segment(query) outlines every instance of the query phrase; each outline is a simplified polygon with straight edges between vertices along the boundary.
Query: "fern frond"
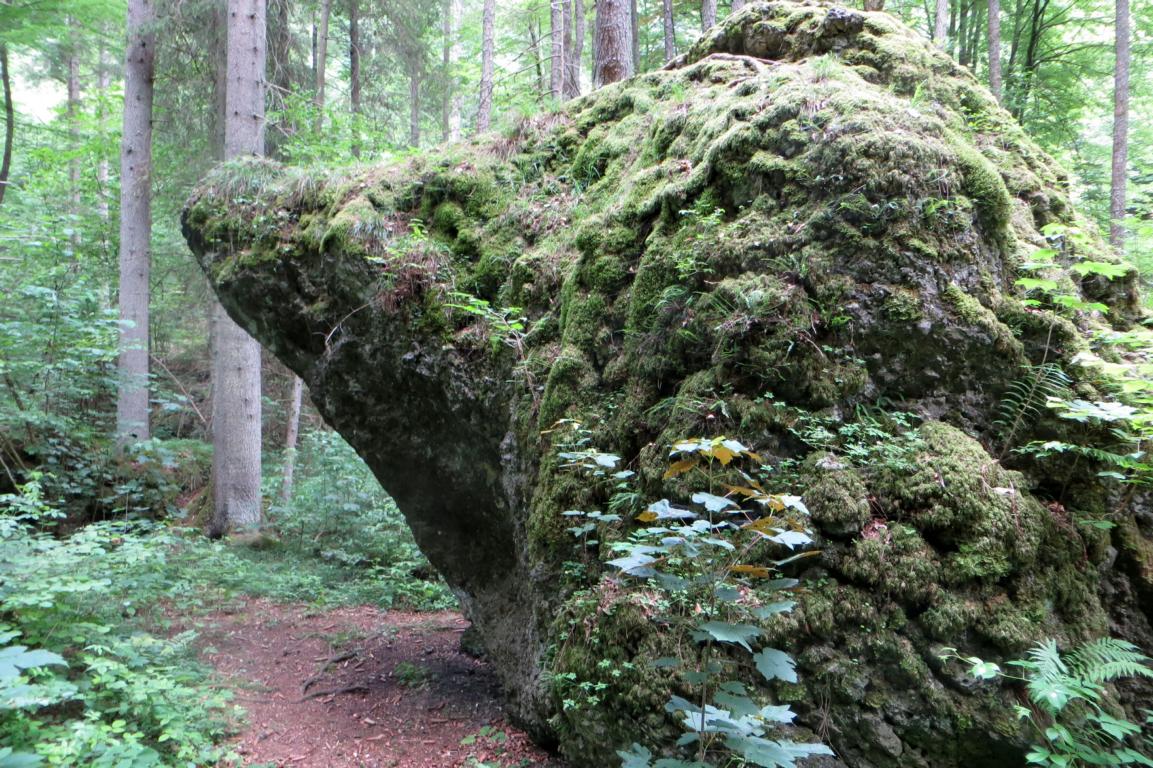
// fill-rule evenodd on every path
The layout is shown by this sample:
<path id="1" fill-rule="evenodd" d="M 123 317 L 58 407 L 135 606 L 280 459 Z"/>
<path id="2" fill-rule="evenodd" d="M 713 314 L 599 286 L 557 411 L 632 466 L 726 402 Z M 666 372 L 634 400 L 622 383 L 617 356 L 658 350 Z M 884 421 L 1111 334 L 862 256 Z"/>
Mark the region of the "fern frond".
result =
<path id="1" fill-rule="evenodd" d="M 1095 683 L 1102 683 L 1125 677 L 1153 677 L 1153 661 L 1147 657 L 1134 645 L 1123 640 L 1112 638 L 1102 638 L 1078 647 L 1067 654 L 1069 665 L 1076 676 L 1085 681 Z"/>
<path id="2" fill-rule="evenodd" d="M 1011 383 L 1002 397 L 999 407 L 999 416 L 994 423 L 1004 447 L 1002 458 L 1012 446 L 1014 439 L 1028 421 L 1039 419 L 1049 398 L 1060 398 L 1066 396 L 1072 381 L 1057 363 L 1044 363 L 1039 365 L 1023 365 L 1024 376 Z"/>

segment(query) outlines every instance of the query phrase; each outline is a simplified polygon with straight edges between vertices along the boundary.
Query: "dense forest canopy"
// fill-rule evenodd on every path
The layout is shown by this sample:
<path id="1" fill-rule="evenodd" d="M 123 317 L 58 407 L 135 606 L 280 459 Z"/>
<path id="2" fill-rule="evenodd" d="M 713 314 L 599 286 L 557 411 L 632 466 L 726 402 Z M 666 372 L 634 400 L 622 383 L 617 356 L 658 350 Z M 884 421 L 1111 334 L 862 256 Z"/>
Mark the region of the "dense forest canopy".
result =
<path id="1" fill-rule="evenodd" d="M 203 660 L 222 666 L 188 626 L 225 600 L 240 600 L 238 637 L 259 635 L 258 618 L 294 603 L 461 610 L 518 726 L 561 757 L 501 755 L 499 729 L 446 733 L 442 763 L 397 752 L 375 754 L 401 765 L 778 766 L 1152 765 L 1153 566 L 1150 340 L 1142 285 L 1153 272 L 1153 6 L 1121 0 L 867 0 L 862 8 L 815 2 L 420 0 L 15 0 L 0 4 L 0 76 L 4 108 L 0 178 L 0 765 L 231 765 L 292 758 L 253 747 Z M 350 659 L 362 665 L 378 633 L 333 653 L 292 697 L 376 695 L 362 679 L 327 689 L 317 681 Z M 411 692 L 435 686 L 436 673 L 404 658 L 386 675 Z M 345 765 L 323 752 L 304 765 Z"/>

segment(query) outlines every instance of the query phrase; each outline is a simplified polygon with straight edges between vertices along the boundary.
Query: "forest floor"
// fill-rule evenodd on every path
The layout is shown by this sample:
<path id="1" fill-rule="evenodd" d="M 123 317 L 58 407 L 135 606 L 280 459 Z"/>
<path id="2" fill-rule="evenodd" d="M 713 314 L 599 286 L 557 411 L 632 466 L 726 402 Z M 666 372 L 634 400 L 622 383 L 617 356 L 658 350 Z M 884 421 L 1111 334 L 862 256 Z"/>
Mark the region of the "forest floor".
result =
<path id="1" fill-rule="evenodd" d="M 563 763 L 534 746 L 524 733 L 509 725 L 500 707 L 498 683 L 488 665 L 461 652 L 459 640 L 468 623 L 455 612 L 410 613 L 363 607 L 320 609 L 308 605 L 277 603 L 262 599 L 242 598 L 196 618 L 204 660 L 221 674 L 248 715 L 234 743 L 246 766 L 305 768 L 562 768 Z"/>

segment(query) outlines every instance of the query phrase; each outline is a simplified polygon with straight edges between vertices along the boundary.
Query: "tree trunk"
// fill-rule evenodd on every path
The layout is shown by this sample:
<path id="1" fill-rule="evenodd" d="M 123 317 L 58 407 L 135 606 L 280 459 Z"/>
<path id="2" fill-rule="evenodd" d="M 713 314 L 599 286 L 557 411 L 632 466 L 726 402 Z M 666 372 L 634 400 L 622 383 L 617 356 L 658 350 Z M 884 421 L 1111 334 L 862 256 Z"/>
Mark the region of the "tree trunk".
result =
<path id="1" fill-rule="evenodd" d="M 303 393 L 303 381 L 298 375 L 292 375 L 292 387 L 289 400 L 289 409 L 285 440 L 281 490 L 281 501 L 286 504 L 291 501 L 292 496 L 295 464 Z"/>
<path id="2" fill-rule="evenodd" d="M 742 9 L 746 4 L 745 0 L 732 0 L 730 7 L 730 12 L 735 14 Z"/>
<path id="3" fill-rule="evenodd" d="M 102 237 L 107 252 L 110 212 L 108 193 L 110 174 L 110 163 L 104 148 L 104 141 L 107 136 L 107 112 L 105 105 L 107 101 L 110 84 L 110 80 L 106 49 L 102 43 L 98 52 L 97 75 L 98 104 L 97 119 L 98 134 L 101 140 L 100 155 L 97 166 L 98 198 L 97 207 L 103 225 L 102 232 L 106 233 Z"/>
<path id="4" fill-rule="evenodd" d="M 640 71 L 639 23 L 638 0 L 630 0 L 629 7 L 630 19 L 631 55 L 632 67 L 630 75 Z"/>
<path id="5" fill-rule="evenodd" d="M 701 11 L 702 31 L 707 31 L 716 24 L 717 8 L 717 0 L 702 0 Z"/>
<path id="6" fill-rule="evenodd" d="M 353 134 L 354 138 L 351 148 L 352 155 L 359 160 L 361 154 L 359 117 L 361 113 L 362 92 L 361 67 L 359 0 L 349 0 L 349 70 L 350 92 L 350 106 L 353 119 Z"/>
<path id="7" fill-rule="evenodd" d="M 78 257 L 76 250 L 80 244 L 79 223 L 82 213 L 81 190 L 81 163 L 80 152 L 81 138 L 79 125 L 81 104 L 80 65 L 77 26 L 74 18 L 68 20 L 69 36 L 66 90 L 66 117 L 70 140 L 70 147 L 73 155 L 68 164 L 69 170 L 69 211 L 71 218 L 70 227 L 71 231 L 70 240 L 73 250 L 73 258 Z"/>
<path id="8" fill-rule="evenodd" d="M 864 0 L 863 9 L 868 12 L 881 12 L 884 8 L 884 0 Z"/>
<path id="9" fill-rule="evenodd" d="M 477 132 L 487 132 L 490 127 L 494 86 L 495 24 L 496 0 L 484 0 L 482 24 L 482 53 L 480 89 L 477 118 Z"/>
<path id="10" fill-rule="evenodd" d="M 269 97 L 272 105 L 284 107 L 285 98 L 293 88 L 290 58 L 292 31 L 290 24 L 289 4 L 292 0 L 271 0 L 272 4 L 269 8 L 268 53 L 269 82 L 271 86 Z M 297 128 L 287 121 L 288 117 L 282 117 L 273 130 L 266 138 L 266 152 L 273 157 L 279 157 L 282 144 Z"/>
<path id="11" fill-rule="evenodd" d="M 563 0 L 550 0 L 550 39 L 551 43 L 550 64 L 550 94 L 553 99 L 559 101 L 563 96 L 564 61 L 563 20 Z"/>
<path id="12" fill-rule="evenodd" d="M 663 0 L 663 26 L 664 48 L 664 61 L 667 63 L 676 57 L 675 23 L 672 0 Z"/>
<path id="13" fill-rule="evenodd" d="M 420 70 L 419 65 L 412 65 L 410 72 L 409 83 L 409 141 L 411 147 L 419 147 L 421 135 L 420 94 Z"/>
<path id="14" fill-rule="evenodd" d="M 546 87 L 543 64 L 541 54 L 541 47 L 543 35 L 538 25 L 534 26 L 534 22 L 531 18 L 528 23 L 528 31 L 530 42 L 530 48 L 533 54 L 533 60 L 536 74 L 538 101 L 543 101 L 546 94 Z"/>
<path id="15" fill-rule="evenodd" d="M 149 439 L 149 333 L 151 206 L 152 120 L 154 86 L 156 9 L 152 0 L 131 0 L 128 5 L 127 25 L 128 45 L 126 58 L 123 127 L 120 158 L 121 176 L 119 282 L 120 349 L 118 362 L 117 439 L 122 445 Z"/>
<path id="16" fill-rule="evenodd" d="M 605 85 L 625 79 L 633 74 L 632 62 L 632 28 L 630 16 L 630 0 L 597 0 L 596 9 L 596 56 L 595 69 L 598 83 Z"/>
<path id="17" fill-rule="evenodd" d="M 462 0 L 448 0 L 446 4 L 447 13 L 446 26 L 448 33 L 448 46 L 446 52 L 446 92 L 447 102 L 445 139 L 451 142 L 460 141 L 462 133 L 462 101 L 457 79 L 461 52 L 460 35 L 461 18 L 463 14 Z"/>
<path id="18" fill-rule="evenodd" d="M 14 142 L 15 118 L 14 106 L 11 89 L 8 48 L 4 43 L 0 41 L 0 86 L 2 86 L 5 109 L 4 117 L 5 127 L 5 136 L 2 154 L 0 158 L 0 203 L 2 203 L 9 181 Z"/>
<path id="19" fill-rule="evenodd" d="M 989 72 L 988 77 L 990 90 L 1000 104 L 1002 101 L 1001 36 L 1000 21 L 1000 0 L 988 0 L 988 62 Z"/>
<path id="20" fill-rule="evenodd" d="M 315 118 L 314 130 L 318 133 L 322 130 L 324 119 L 327 52 L 332 0 L 321 0 L 319 25 L 317 29 L 316 46 L 315 85 L 315 104 L 317 111 Z"/>
<path id="21" fill-rule="evenodd" d="M 1110 243 L 1119 250 L 1124 247 L 1125 231 L 1127 170 L 1130 55 L 1130 13 L 1129 0 L 1116 0 L 1114 96 L 1114 111 L 1110 207 Z"/>
<path id="22" fill-rule="evenodd" d="M 579 96 L 581 92 L 581 73 L 585 40 L 586 18 L 586 9 L 583 0 L 572 0 L 574 12 L 574 46 L 571 56 L 571 69 L 574 79 L 573 96 Z"/>
<path id="23" fill-rule="evenodd" d="M 936 0 L 933 39 L 937 46 L 944 49 L 946 43 L 949 15 L 948 0 Z"/>
<path id="24" fill-rule="evenodd" d="M 213 473 L 214 513 L 208 529 L 209 536 L 219 537 L 232 530 L 257 527 L 261 524 L 261 366 L 259 345 L 227 315 L 219 302 L 213 302 L 212 356 L 213 406 Z M 228 0 L 226 48 L 227 75 L 224 141 L 225 160 L 264 154 L 264 132 L 266 48 L 265 32 L 266 10 L 265 0 Z"/>
<path id="25" fill-rule="evenodd" d="M 573 89 L 573 63 L 572 59 L 573 51 L 573 0 L 560 0 L 560 42 L 564 47 L 564 58 L 565 68 L 563 81 L 560 85 L 560 96 L 566 101 L 574 96 Z"/>

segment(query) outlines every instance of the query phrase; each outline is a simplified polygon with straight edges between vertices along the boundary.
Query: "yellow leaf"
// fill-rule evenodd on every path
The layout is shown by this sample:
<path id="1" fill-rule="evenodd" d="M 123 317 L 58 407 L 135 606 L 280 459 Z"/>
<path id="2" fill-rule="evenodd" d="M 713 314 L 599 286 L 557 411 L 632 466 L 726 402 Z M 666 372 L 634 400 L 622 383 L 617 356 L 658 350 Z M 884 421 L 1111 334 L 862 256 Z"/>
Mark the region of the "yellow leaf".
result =
<path id="1" fill-rule="evenodd" d="M 727 465 L 736 457 L 736 453 L 722 445 L 714 448 L 711 451 L 712 456 L 720 461 L 722 465 Z"/>
<path id="2" fill-rule="evenodd" d="M 734 565 L 730 568 L 730 572 L 740 574 L 744 574 L 756 578 L 768 578 L 771 574 L 770 569 L 766 567 L 749 565 Z"/>
<path id="3" fill-rule="evenodd" d="M 746 451 L 745 455 L 755 460 L 755 461 L 763 463 L 762 457 L 758 454 L 754 452 L 750 451 Z"/>
<path id="4" fill-rule="evenodd" d="M 770 516 L 757 519 L 744 525 L 744 529 L 757 531 L 769 535 L 776 533 L 781 527 L 781 521 L 774 517 Z"/>
<path id="5" fill-rule="evenodd" d="M 725 487 L 728 492 L 739 494 L 747 498 L 757 498 L 763 496 L 763 492 L 750 487 L 727 485 L 726 483 Z"/>
<path id="6" fill-rule="evenodd" d="M 657 521 L 658 517 L 657 513 L 650 511 L 645 511 L 637 515 L 636 519 L 642 522 L 652 522 Z"/>
<path id="7" fill-rule="evenodd" d="M 664 474 L 662 479 L 672 479 L 689 471 L 696 467 L 698 463 L 696 458 L 690 458 L 677 461 L 670 465 Z"/>

